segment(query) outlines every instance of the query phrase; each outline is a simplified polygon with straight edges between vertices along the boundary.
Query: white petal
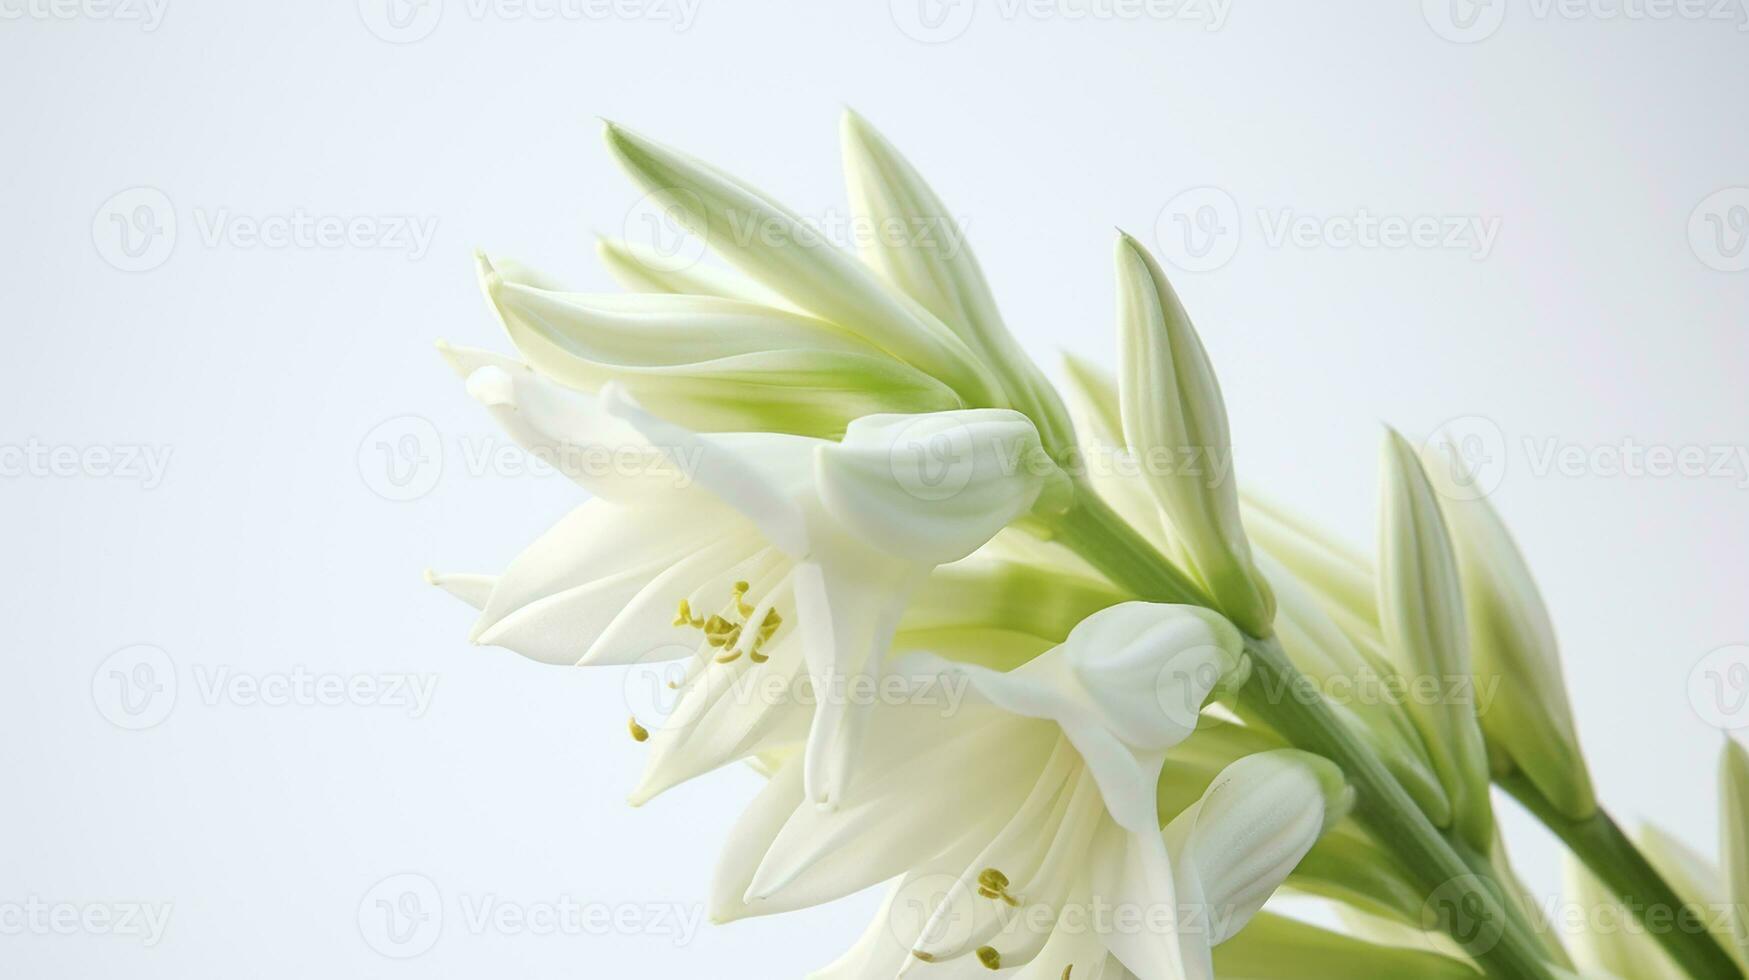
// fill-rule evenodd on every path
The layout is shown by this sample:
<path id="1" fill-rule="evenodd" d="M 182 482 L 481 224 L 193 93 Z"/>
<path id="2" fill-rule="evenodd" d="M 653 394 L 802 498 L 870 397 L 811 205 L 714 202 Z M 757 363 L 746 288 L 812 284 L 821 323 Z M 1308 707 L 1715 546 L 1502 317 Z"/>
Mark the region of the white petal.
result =
<path id="1" fill-rule="evenodd" d="M 483 609 L 496 583 L 496 577 L 488 575 L 460 573 L 438 573 L 429 569 L 424 573 L 427 582 L 440 588 L 477 609 Z"/>

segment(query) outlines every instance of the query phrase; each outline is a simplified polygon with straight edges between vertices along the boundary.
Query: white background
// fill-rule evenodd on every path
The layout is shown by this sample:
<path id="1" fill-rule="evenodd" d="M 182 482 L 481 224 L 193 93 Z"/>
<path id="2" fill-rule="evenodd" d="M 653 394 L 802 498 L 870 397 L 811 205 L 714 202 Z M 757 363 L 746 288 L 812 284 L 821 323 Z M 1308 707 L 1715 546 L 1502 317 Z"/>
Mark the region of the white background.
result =
<path id="1" fill-rule="evenodd" d="M 931 33 L 914 3 L 703 2 L 682 30 L 678 5 L 633 4 L 633 16 L 539 18 L 527 8 L 432 0 L 398 31 L 375 0 L 273 5 L 171 0 L 160 11 L 0 0 L 0 293 L 9 355 L 0 362 L 6 668 L 0 688 L 0 903 L 171 904 L 163 941 L 26 928 L 0 933 L 0 974 L 54 977 L 792 976 L 831 959 L 863 926 L 871 896 L 784 919 L 705 929 L 685 944 L 653 927 L 597 936 L 520 934 L 468 921 L 483 902 L 699 904 L 727 824 L 757 779 L 726 771 L 633 811 L 621 802 L 641 766 L 618 674 L 543 667 L 465 643 L 470 611 L 421 582 L 422 568 L 493 572 L 576 499 L 563 480 L 470 470 L 467 449 L 492 432 L 432 351 L 434 338 L 505 348 L 472 280 L 470 249 L 520 256 L 589 290 L 609 287 L 590 255 L 592 232 L 621 233 L 636 195 L 607 158 L 595 116 L 614 118 L 722 164 L 810 216 L 843 215 L 835 126 L 840 106 L 854 105 L 913 158 L 966 225 L 1016 332 L 1043 359 L 1065 346 L 1111 361 L 1113 224 L 1156 244 L 1164 208 L 1183 190 L 1214 185 L 1234 202 L 1238 248 L 1218 270 L 1175 276 L 1222 375 L 1244 481 L 1364 545 L 1370 539 L 1380 421 L 1421 436 L 1450 418 L 1483 417 L 1500 439 L 1495 501 L 1517 532 L 1555 612 L 1586 745 L 1604 799 L 1627 823 L 1652 817 L 1710 853 L 1717 828 L 1712 770 L 1720 739 L 1689 699 L 1689 673 L 1712 649 L 1748 641 L 1749 472 L 1739 458 L 1724 476 L 1625 477 L 1596 466 L 1537 472 L 1546 446 L 1745 446 L 1749 272 L 1729 272 L 1734 198 L 1708 196 L 1749 184 L 1749 39 L 1743 19 L 1630 18 L 1533 4 L 1481 8 L 1472 32 L 1455 31 L 1443 3 L 1256 3 L 1158 16 L 1074 17 L 1087 3 L 1014 9 L 1001 0 L 960 0 Z M 1281 217 L 1356 215 L 1499 220 L 1492 251 L 1270 242 Z M 370 682 L 417 674 L 437 687 L 425 714 L 362 696 L 344 705 L 263 704 L 209 685 L 298 673 Z M 442 905 L 431 951 L 397 962 L 367 942 L 376 882 L 400 872 L 428 877 Z M 436 232 L 422 256 L 392 236 L 341 247 L 250 242 L 247 227 L 296 216 L 413 219 Z M 20 464 L 30 446 L 170 452 L 161 480 Z M 160 647 L 161 723 L 130 732 L 112 653 L 140 643 Z M 143 201 L 159 204 L 158 265 L 132 273 L 116 224 Z M 1541 894 L 1555 887 L 1558 850 L 1510 808 L 1516 855 Z M 422 432 L 443 462 L 396 486 L 379 444 Z M 1725 218 L 1721 249 L 1688 234 Z"/>

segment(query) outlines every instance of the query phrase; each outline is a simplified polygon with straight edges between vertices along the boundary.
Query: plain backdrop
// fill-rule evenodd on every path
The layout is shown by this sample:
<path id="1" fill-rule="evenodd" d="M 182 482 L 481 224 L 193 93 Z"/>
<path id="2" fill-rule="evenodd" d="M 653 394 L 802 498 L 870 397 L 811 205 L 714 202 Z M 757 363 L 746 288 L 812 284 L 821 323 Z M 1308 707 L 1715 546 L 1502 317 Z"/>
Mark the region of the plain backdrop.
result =
<path id="1" fill-rule="evenodd" d="M 1517 533 L 1555 615 L 1585 745 L 1603 798 L 1626 823 L 1652 818 L 1709 854 L 1715 848 L 1717 731 L 1689 681 L 1736 677 L 1749 585 L 1749 426 L 1749 255 L 1749 38 L 1742 9 L 1531 3 L 1014 4 L 1012 0 L 553 4 L 450 0 L 243 4 L 202 0 L 0 0 L 0 323 L 0 498 L 6 669 L 0 688 L 0 974 L 24 977 L 777 977 L 827 963 L 862 930 L 873 895 L 793 916 L 696 931 L 664 909 L 696 915 L 728 825 L 759 780 L 731 769 L 634 810 L 623 803 L 643 760 L 623 721 L 643 689 L 617 672 L 548 668 L 466 642 L 471 611 L 422 582 L 421 570 L 495 571 L 579 498 L 562 478 L 522 471 L 432 350 L 436 339 L 508 349 L 476 290 L 471 250 L 520 257 L 585 290 L 610 287 L 591 255 L 593 235 L 648 231 L 636 193 L 606 155 L 597 117 L 613 118 L 711 160 L 823 223 L 845 215 L 835 125 L 845 105 L 861 111 L 923 170 L 966 227 L 1016 334 L 1052 368 L 1063 347 L 1113 362 L 1113 225 L 1160 246 L 1221 374 L 1244 483 L 1370 548 L 1381 422 L 1421 438 L 1449 421 L 1487 454 L 1493 499 Z M 1502 805 L 1516 857 L 1543 902 L 1555 896 L 1560 852 L 1519 810 Z M 1710 464 L 1660 476 L 1615 465 L 1639 447 L 1701 447 Z M 1357 240 L 1344 229 L 1386 219 L 1440 229 L 1417 242 Z M 156 909 L 170 914 L 158 936 L 121 924 Z M 582 926 L 540 925 L 569 903 Z"/>

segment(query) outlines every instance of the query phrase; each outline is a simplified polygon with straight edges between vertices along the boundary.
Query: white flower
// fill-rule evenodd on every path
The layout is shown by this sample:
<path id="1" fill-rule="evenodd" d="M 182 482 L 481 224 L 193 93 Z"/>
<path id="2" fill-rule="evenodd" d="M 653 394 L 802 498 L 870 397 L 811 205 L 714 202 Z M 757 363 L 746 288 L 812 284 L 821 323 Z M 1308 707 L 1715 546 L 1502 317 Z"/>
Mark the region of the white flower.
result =
<path id="1" fill-rule="evenodd" d="M 699 629 L 723 664 L 769 664 L 773 672 L 804 666 L 818 695 L 808 734 L 806 773 L 810 799 L 829 805 L 842 794 L 865 715 L 837 692 L 879 679 L 887 645 L 913 592 L 935 566 L 963 559 L 1034 504 L 1052 474 L 1030 422 L 1011 410 L 979 410 L 916 416 L 869 416 L 851 424 L 842 443 L 772 433 L 698 435 L 650 416 L 611 385 L 597 399 L 557 386 L 522 364 L 479 352 L 449 351 L 451 362 L 466 377 L 469 389 L 526 449 L 546 455 L 603 500 L 580 508 L 515 562 L 488 596 L 475 638 L 555 663 L 634 663 L 696 643 Z M 741 731 L 733 748 L 748 754 L 766 746 L 756 731 Z M 798 643 L 776 642 L 793 611 Z"/>
<path id="2" fill-rule="evenodd" d="M 956 977 L 964 968 L 1039 966 L 1040 974 L 1058 978 L 1066 967 L 1091 977 L 1113 956 L 1140 977 L 1167 977 L 1188 957 L 1190 975 L 1206 975 L 1207 949 L 1240 927 L 1345 804 L 1332 767 L 1313 768 L 1297 753 L 1265 755 L 1227 774 L 1163 836 L 1156 793 L 1167 751 L 1193 733 L 1200 707 L 1217 685 L 1242 681 L 1241 637 L 1227 622 L 1205 610 L 1130 602 L 1090 616 L 1058 647 L 1006 674 L 918 654 L 900 668 L 920 684 L 969 683 L 976 700 L 947 715 L 924 710 L 883 712 L 864 762 L 866 775 L 832 814 L 805 805 L 794 764 L 781 769 L 732 834 L 714 891 L 713 915 L 720 919 L 783 911 L 826 901 L 907 872 L 882 918 L 851 954 L 824 975 L 857 977 L 895 973 Z M 1288 821 L 1272 833 L 1260 832 L 1259 821 Z"/>

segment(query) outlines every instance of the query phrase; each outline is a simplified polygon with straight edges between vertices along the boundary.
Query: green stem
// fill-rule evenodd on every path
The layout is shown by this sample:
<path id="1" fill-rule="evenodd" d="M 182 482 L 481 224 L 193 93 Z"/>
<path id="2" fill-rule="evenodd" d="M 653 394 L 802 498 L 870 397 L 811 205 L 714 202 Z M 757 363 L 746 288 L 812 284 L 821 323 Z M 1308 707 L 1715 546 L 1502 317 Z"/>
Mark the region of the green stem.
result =
<path id="1" fill-rule="evenodd" d="M 1469 868 L 1379 759 L 1334 713 L 1314 684 L 1291 663 L 1276 640 L 1247 637 L 1246 644 L 1254 672 L 1241 695 L 1245 702 L 1293 745 L 1332 760 L 1342 768 L 1356 792 L 1356 816 L 1408 867 L 1419 875 L 1428 892 L 1427 914 L 1492 976 L 1516 980 L 1548 980 L 1552 975 L 1541 949 L 1500 898 L 1497 883 Z M 1083 487 L 1075 507 L 1058 519 L 1059 538 L 1118 584 L 1145 599 L 1211 606 L 1205 594 L 1094 494 Z"/>
<path id="2" fill-rule="evenodd" d="M 1626 907 L 1684 971 L 1697 980 L 1742 980 L 1744 972 L 1708 929 L 1699 909 L 1681 898 L 1601 808 L 1590 817 L 1579 821 L 1561 814 L 1520 772 L 1497 778 L 1497 783 L 1550 829 Z M 1655 914 L 1660 922 L 1647 921 Z"/>

